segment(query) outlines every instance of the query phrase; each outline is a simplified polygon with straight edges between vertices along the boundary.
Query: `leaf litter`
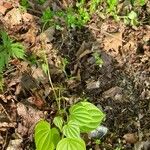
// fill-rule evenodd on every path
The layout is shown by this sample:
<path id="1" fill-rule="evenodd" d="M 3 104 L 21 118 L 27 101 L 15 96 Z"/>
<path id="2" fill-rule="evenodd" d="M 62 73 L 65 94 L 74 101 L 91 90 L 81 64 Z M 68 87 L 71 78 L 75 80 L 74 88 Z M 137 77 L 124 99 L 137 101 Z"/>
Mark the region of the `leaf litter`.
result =
<path id="1" fill-rule="evenodd" d="M 150 85 L 150 66 L 150 25 L 139 26 L 136 30 L 123 25 L 119 22 L 117 23 L 109 19 L 105 21 L 95 21 L 81 29 L 57 30 L 52 27 L 41 33 L 40 29 L 41 27 L 38 15 L 20 11 L 18 1 L 10 2 L 6 4 L 4 0 L 0 5 L 1 22 L 3 23 L 2 28 L 5 27 L 10 36 L 15 38 L 15 40 L 22 41 L 26 47 L 28 55 L 33 54 L 38 58 L 43 52 L 47 56 L 52 79 L 55 87 L 59 87 L 64 98 L 68 103 L 68 105 L 78 101 L 82 97 L 89 98 L 91 102 L 102 108 L 107 115 L 104 124 L 109 130 L 107 134 L 103 137 L 100 145 L 95 145 L 92 141 L 88 141 L 88 146 L 93 149 L 104 149 L 113 150 L 121 144 L 123 149 L 149 150 L 150 110 L 150 91 L 149 93 Z M 42 118 L 47 118 L 50 122 L 55 112 L 56 106 L 52 92 L 48 79 L 40 67 L 40 66 L 26 62 L 11 61 L 9 69 L 4 72 L 5 86 L 4 92 L 0 96 L 0 142 L 1 149 L 34 149 L 33 134 L 33 129 L 36 122 Z M 70 63 L 66 66 L 65 70 L 68 76 L 75 77 L 70 79 L 66 78 L 62 70 L 62 57 L 68 59 Z M 101 57 L 103 62 L 101 67 L 97 65 L 93 54 L 96 53 Z M 53 8 L 58 9 L 63 4 L 47 1 L 47 3 L 53 3 Z M 42 7 L 38 6 L 38 10 L 46 7 L 46 2 Z M 99 20 L 98 16 L 93 16 L 93 19 Z M 67 7 L 67 3 L 64 1 L 64 7 Z M 40 50 L 45 50 L 44 52 Z M 11 67 L 13 67 L 11 72 Z"/>

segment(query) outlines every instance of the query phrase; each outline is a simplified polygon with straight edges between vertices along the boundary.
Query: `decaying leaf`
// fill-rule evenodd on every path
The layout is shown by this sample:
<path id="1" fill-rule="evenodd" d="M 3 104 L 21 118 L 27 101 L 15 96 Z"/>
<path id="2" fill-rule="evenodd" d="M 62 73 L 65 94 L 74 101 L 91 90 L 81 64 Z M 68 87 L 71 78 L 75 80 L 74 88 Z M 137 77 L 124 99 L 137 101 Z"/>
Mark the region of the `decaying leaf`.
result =
<path id="1" fill-rule="evenodd" d="M 123 136 L 123 137 L 127 143 L 133 144 L 137 142 L 138 138 L 137 140 L 137 135 L 133 133 L 128 133 Z"/>

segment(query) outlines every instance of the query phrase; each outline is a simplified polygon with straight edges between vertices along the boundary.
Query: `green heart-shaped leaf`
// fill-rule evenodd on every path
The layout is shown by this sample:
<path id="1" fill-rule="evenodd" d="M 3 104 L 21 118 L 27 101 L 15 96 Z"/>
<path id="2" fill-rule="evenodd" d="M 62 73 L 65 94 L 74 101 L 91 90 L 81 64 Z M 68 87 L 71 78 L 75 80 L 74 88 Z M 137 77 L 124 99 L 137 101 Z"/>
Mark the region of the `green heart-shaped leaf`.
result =
<path id="1" fill-rule="evenodd" d="M 105 114 L 101 111 L 94 105 L 88 102 L 80 102 L 76 104 L 71 107 L 69 111 L 70 111 L 70 120 L 73 120 L 77 122 L 79 126 L 81 132 L 89 132 L 93 130 L 98 127 L 104 118 L 105 116 Z"/>
<path id="2" fill-rule="evenodd" d="M 65 138 L 61 140 L 58 144 L 56 150 L 86 150 L 85 142 L 81 139 L 79 138 Z"/>
<path id="3" fill-rule="evenodd" d="M 53 122 L 57 128 L 58 127 L 61 131 L 63 123 L 63 118 L 59 116 L 58 116 L 54 118 Z"/>
<path id="4" fill-rule="evenodd" d="M 51 130 L 50 125 L 49 123 L 43 120 L 42 120 L 38 122 L 35 127 L 35 131 L 34 138 L 35 138 L 36 150 L 54 150 L 54 145 L 52 141 L 52 134 Z"/>

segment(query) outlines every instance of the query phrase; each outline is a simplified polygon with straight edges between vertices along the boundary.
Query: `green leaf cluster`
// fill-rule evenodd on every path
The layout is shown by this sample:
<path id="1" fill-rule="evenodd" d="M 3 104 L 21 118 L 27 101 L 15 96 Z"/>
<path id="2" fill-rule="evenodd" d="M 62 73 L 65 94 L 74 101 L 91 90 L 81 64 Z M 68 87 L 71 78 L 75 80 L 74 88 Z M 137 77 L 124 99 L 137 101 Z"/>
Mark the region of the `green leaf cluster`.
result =
<path id="1" fill-rule="evenodd" d="M 147 2 L 149 0 L 130 0 L 130 1 L 133 7 L 134 6 L 144 6 Z"/>
<path id="2" fill-rule="evenodd" d="M 108 4 L 107 12 L 116 12 L 116 7 L 118 3 L 118 0 L 107 0 L 107 6 Z"/>
<path id="3" fill-rule="evenodd" d="M 54 14 L 54 13 L 49 7 L 44 11 L 43 11 L 41 19 L 42 21 L 42 23 L 46 24 L 53 18 Z"/>
<path id="4" fill-rule="evenodd" d="M 85 143 L 82 139 L 80 135 L 80 133 L 87 133 L 97 128 L 105 117 L 104 113 L 101 111 L 94 105 L 88 102 L 80 102 L 70 107 L 69 111 L 69 115 L 67 117 L 67 122 L 65 122 L 63 117 L 61 116 L 56 116 L 53 121 L 53 122 L 56 127 L 55 127 L 51 129 L 51 127 L 49 123 L 43 120 L 38 122 L 35 128 L 35 132 L 34 136 L 37 150 L 55 150 L 53 149 L 60 150 L 85 150 L 86 148 Z"/>
<path id="5" fill-rule="evenodd" d="M 100 55 L 100 53 L 99 55 L 96 51 L 95 53 L 94 51 L 93 56 L 95 60 L 96 65 L 99 65 L 97 66 L 102 67 L 103 63 L 104 63 Z"/>
<path id="6" fill-rule="evenodd" d="M 72 106 L 69 111 L 70 113 L 70 120 L 74 120 L 78 125 L 82 133 L 83 132 L 89 132 L 93 130 L 98 127 L 104 118 L 105 116 L 96 106 L 88 102 L 79 102 L 81 103 L 77 103 L 77 104 Z"/>
<path id="7" fill-rule="evenodd" d="M 6 32 L 2 31 L 0 33 L 1 38 L 0 47 L 0 73 L 2 73 L 4 68 L 8 66 L 8 63 L 11 58 L 17 58 L 24 59 L 25 55 L 24 49 L 25 50 L 24 46 L 20 43 L 16 42 L 13 42 L 9 37 Z"/>
<path id="8" fill-rule="evenodd" d="M 133 26 L 137 26 L 139 24 L 138 20 L 138 16 L 136 12 L 135 11 L 131 11 L 126 17 L 125 15 L 124 22 L 125 24 Z"/>
<path id="9" fill-rule="evenodd" d="M 9 37 L 6 32 L 2 31 L 0 31 L 0 74 L 2 78 L 3 69 L 4 70 L 8 65 L 8 63 L 11 58 L 15 58 L 24 59 L 25 55 L 24 49 L 25 50 L 24 46 L 20 43 L 16 42 L 13 42 Z"/>
<path id="10" fill-rule="evenodd" d="M 40 4 L 43 4 L 47 1 L 45 0 L 38 0 L 36 1 Z"/>
<path id="11" fill-rule="evenodd" d="M 27 1 L 29 0 L 20 0 L 20 5 L 24 7 L 26 9 L 28 9 L 30 6 L 29 2 Z"/>
<path id="12" fill-rule="evenodd" d="M 87 4 L 85 0 L 80 0 L 82 1 L 77 1 L 76 6 L 77 7 L 70 7 L 65 10 L 61 11 L 53 12 L 55 11 L 50 10 L 50 8 L 46 9 L 48 10 L 43 11 L 42 16 L 41 18 L 43 23 L 46 24 L 53 25 L 57 27 L 61 25 L 63 23 L 60 21 L 64 20 L 67 27 L 72 27 L 72 28 L 76 27 L 80 27 L 86 24 L 90 19 L 92 14 L 96 11 L 97 7 L 101 1 L 102 0 L 90 0 L 89 6 L 87 6 Z"/>

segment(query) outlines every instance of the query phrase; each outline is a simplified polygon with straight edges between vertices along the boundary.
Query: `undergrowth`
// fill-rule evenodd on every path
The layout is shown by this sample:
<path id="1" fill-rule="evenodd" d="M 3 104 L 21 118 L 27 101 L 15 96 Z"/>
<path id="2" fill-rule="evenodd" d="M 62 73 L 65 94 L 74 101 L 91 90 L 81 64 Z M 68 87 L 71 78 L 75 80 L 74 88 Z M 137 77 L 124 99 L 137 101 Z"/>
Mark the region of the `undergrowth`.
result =
<path id="1" fill-rule="evenodd" d="M 125 2 L 123 7 L 127 8 L 127 9 L 127 10 L 123 8 L 125 13 L 124 15 L 119 15 L 123 12 L 120 12 L 118 7 L 119 3 L 119 1 L 117 0 L 105 0 L 107 1 L 101 0 L 90 0 L 88 3 L 84 0 L 79 0 L 81 1 L 77 1 L 75 6 L 69 7 L 64 10 L 53 11 L 50 7 L 46 9 L 46 10 L 42 12 L 42 16 L 41 19 L 44 26 L 54 26 L 58 29 L 61 29 L 61 25 L 62 27 L 64 24 L 69 28 L 81 27 L 87 24 L 90 20 L 93 14 L 95 13 L 99 14 L 101 13 L 104 17 L 105 15 L 104 19 L 107 17 L 114 17 L 114 18 L 116 21 L 123 20 L 125 24 L 133 26 L 137 26 L 139 23 L 138 17 L 140 12 L 139 11 L 147 2 L 147 0 L 131 0 L 126 4 Z M 130 6 L 130 9 L 128 9 L 129 8 Z M 101 6 L 101 10 L 100 8 Z"/>
<path id="2" fill-rule="evenodd" d="M 15 42 L 12 40 L 10 38 L 5 31 L 0 31 L 0 88 L 2 91 L 3 87 L 2 89 L 3 85 L 3 73 L 4 69 L 8 67 L 8 64 L 11 58 L 15 58 L 24 59 L 25 55 L 25 51 L 24 51 L 25 49 L 23 45 L 21 43 Z"/>
<path id="3" fill-rule="evenodd" d="M 43 59 L 44 63 L 42 65 L 43 70 L 48 76 L 50 85 L 53 91 L 57 106 L 57 112 L 53 118 L 53 121 L 49 122 L 44 120 L 38 122 L 35 127 L 34 137 L 37 150 L 77 150 L 85 150 L 86 146 L 83 135 L 88 133 L 96 129 L 101 124 L 105 117 L 105 114 L 101 110 L 91 103 L 86 100 L 81 99 L 81 101 L 75 104 L 68 106 L 63 107 L 60 98 L 57 94 L 53 85 L 51 78 L 48 61 L 45 53 L 45 57 Z M 50 6 L 44 11 L 42 12 L 41 21 L 43 25 L 42 31 L 50 26 L 55 26 L 55 28 L 61 30 L 61 27 L 65 26 L 68 28 L 79 28 L 87 24 L 90 20 L 93 14 L 95 13 L 99 14 L 101 10 L 101 12 L 104 16 L 109 17 L 114 17 L 117 21 L 123 19 L 125 23 L 135 27 L 139 24 L 137 7 L 142 7 L 146 4 L 147 0 L 130 0 L 129 2 L 132 7 L 125 15 L 121 16 L 119 15 L 118 6 L 119 0 L 90 0 L 87 4 L 85 0 L 81 0 L 76 2 L 75 6 L 69 7 L 65 9 L 54 11 Z M 11 58 L 24 59 L 25 55 L 24 49 L 23 45 L 10 39 L 6 32 L 0 32 L 1 37 L 0 46 L 0 86 L 2 89 L 3 77 L 3 72 L 8 66 L 8 64 Z M 103 62 L 101 58 L 98 53 L 94 53 L 93 56 L 96 61 L 96 64 L 100 67 L 102 66 Z M 69 63 L 67 59 L 63 59 L 62 65 L 62 69 L 67 78 L 67 74 L 65 70 L 67 64 Z M 21 5 L 27 9 L 30 7 L 29 1 L 25 0 L 21 0 Z M 45 0 L 37 0 L 37 4 L 44 4 Z M 105 8 L 103 10 L 99 9 L 100 5 Z M 34 58 L 30 58 L 35 61 Z"/>
<path id="4" fill-rule="evenodd" d="M 123 20 L 125 24 L 133 26 L 138 26 L 139 22 L 138 18 L 140 14 L 139 9 L 141 9 L 149 1 L 147 0 L 132 0 L 124 1 L 123 4 L 123 16 L 122 13 L 122 8 L 120 11 L 119 4 L 120 4 L 119 0 L 89 0 L 88 2 L 85 0 L 78 0 L 74 6 L 68 6 L 68 8 L 60 10 L 55 11 L 51 8 L 53 7 L 48 7 L 46 10 L 42 11 L 41 22 L 43 23 L 44 27 L 44 28 L 48 28 L 50 26 L 55 26 L 57 30 L 58 29 L 61 30 L 61 27 L 65 25 L 69 28 L 73 28 L 77 27 L 79 28 L 87 24 L 90 20 L 93 14 L 98 13 L 104 19 L 108 17 L 114 17 L 115 20 L 120 21 L 118 20 Z M 27 9 L 30 8 L 30 4 L 29 4 L 28 0 L 21 0 L 20 4 Z M 36 3 L 40 5 L 44 4 L 47 0 L 36 0 Z"/>

